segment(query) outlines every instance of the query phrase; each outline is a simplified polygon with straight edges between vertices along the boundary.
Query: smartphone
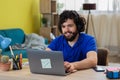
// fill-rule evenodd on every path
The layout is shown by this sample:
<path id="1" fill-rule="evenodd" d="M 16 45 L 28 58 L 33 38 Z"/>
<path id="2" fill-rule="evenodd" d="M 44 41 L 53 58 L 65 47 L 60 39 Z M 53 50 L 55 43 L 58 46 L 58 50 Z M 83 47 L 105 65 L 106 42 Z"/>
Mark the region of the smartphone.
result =
<path id="1" fill-rule="evenodd" d="M 97 66 L 93 68 L 96 72 L 104 72 L 106 70 L 100 66 Z"/>

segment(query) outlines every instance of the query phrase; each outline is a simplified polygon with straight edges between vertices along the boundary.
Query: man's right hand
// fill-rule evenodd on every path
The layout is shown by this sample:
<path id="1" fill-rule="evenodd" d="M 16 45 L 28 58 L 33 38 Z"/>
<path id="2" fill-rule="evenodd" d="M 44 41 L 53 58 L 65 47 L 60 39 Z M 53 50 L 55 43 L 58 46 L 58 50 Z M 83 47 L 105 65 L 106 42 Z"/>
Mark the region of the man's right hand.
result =
<path id="1" fill-rule="evenodd" d="M 68 72 L 72 73 L 77 71 L 75 68 L 74 64 L 72 63 L 70 63 L 66 61 L 65 60 L 64 65 L 66 72 L 70 73 Z"/>

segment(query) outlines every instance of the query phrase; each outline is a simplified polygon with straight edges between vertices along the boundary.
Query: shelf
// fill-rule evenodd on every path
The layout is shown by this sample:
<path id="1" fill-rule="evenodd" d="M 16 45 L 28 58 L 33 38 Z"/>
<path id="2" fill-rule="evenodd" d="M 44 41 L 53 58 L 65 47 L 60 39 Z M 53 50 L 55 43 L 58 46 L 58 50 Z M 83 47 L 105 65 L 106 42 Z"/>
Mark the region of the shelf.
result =
<path id="1" fill-rule="evenodd" d="M 40 12 L 43 13 L 51 13 L 51 6 L 50 8 L 51 4 L 51 0 L 40 0 Z"/>
<path id="2" fill-rule="evenodd" d="M 40 0 L 40 11 L 42 15 L 43 13 L 43 17 L 47 18 L 49 23 L 50 23 L 51 27 L 54 27 L 52 26 L 57 25 L 57 21 L 58 21 L 56 9 L 57 5 L 56 7 L 57 3 L 56 0 Z"/>
<path id="3" fill-rule="evenodd" d="M 56 1 L 51 1 L 51 11 L 52 13 L 56 13 Z"/>
<path id="4" fill-rule="evenodd" d="M 39 34 L 45 38 L 47 38 L 50 43 L 51 40 L 50 35 L 51 31 L 51 27 L 41 27 L 40 29 L 40 33 Z"/>
<path id="5" fill-rule="evenodd" d="M 40 11 L 43 16 L 43 17 L 47 18 L 49 23 L 50 23 L 48 27 L 48 24 L 47 27 L 41 27 L 40 30 L 40 35 L 41 35 L 46 38 L 48 38 L 49 42 L 50 40 L 50 32 L 51 32 L 56 36 L 59 34 L 57 29 L 58 28 L 53 26 L 57 26 L 58 22 L 58 16 L 56 8 L 57 10 L 57 1 L 55 0 L 40 0 Z"/>
<path id="6" fill-rule="evenodd" d="M 56 26 L 58 25 L 58 16 L 59 18 L 58 14 L 54 14 L 52 15 L 53 19 L 53 25 Z"/>

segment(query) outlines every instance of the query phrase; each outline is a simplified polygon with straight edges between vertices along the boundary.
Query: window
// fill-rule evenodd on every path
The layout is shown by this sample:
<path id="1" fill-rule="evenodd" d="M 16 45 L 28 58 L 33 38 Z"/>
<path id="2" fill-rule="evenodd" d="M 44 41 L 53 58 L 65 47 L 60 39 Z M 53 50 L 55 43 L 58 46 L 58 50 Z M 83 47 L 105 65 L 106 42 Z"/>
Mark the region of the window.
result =
<path id="1" fill-rule="evenodd" d="M 96 11 L 100 11 L 104 12 L 108 11 L 106 12 L 114 12 L 112 11 L 116 12 L 120 11 L 120 0 L 58 0 L 57 3 L 58 1 L 57 7 L 58 11 L 57 9 L 58 13 L 59 13 L 66 9 L 69 10 L 75 10 L 79 12 L 79 11 L 83 11 L 82 7 L 83 3 L 96 3 Z"/>

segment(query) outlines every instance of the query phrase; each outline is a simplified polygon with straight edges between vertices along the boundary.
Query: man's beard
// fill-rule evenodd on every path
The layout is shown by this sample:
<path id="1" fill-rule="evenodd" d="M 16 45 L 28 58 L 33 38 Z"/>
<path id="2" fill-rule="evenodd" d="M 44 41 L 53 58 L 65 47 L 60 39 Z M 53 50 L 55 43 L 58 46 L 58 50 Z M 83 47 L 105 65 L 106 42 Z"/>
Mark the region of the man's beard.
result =
<path id="1" fill-rule="evenodd" d="M 73 41 L 76 37 L 78 33 L 76 30 L 76 32 L 72 32 L 68 31 L 70 32 L 65 32 L 64 35 L 64 37 L 65 37 L 67 41 Z M 67 36 L 65 36 L 65 34 L 67 34 L 68 33 L 72 36 L 71 37 Z"/>

